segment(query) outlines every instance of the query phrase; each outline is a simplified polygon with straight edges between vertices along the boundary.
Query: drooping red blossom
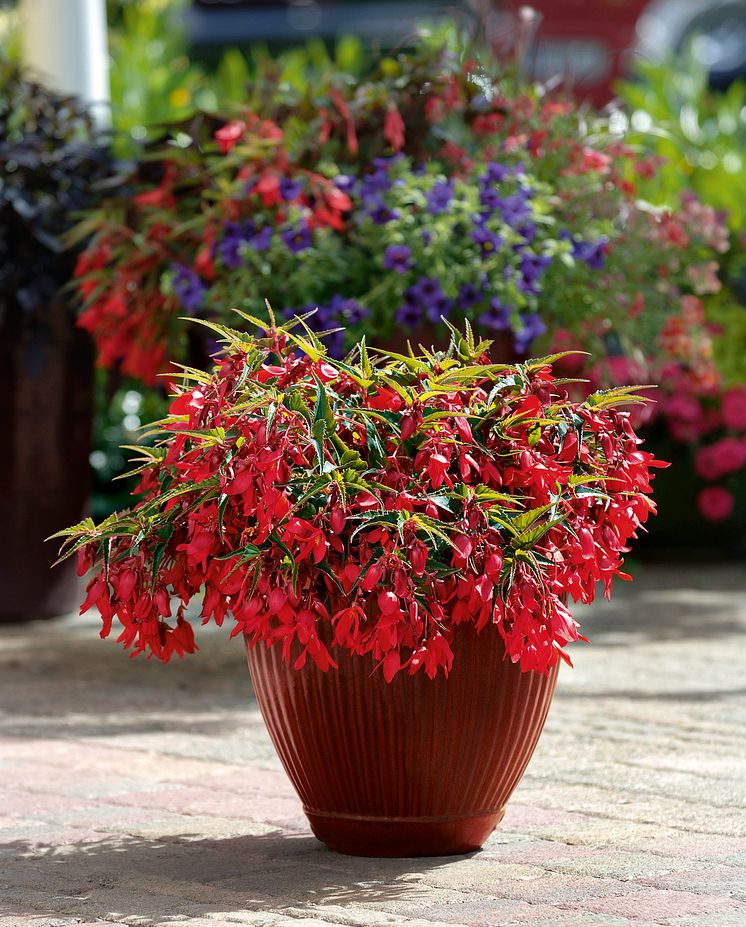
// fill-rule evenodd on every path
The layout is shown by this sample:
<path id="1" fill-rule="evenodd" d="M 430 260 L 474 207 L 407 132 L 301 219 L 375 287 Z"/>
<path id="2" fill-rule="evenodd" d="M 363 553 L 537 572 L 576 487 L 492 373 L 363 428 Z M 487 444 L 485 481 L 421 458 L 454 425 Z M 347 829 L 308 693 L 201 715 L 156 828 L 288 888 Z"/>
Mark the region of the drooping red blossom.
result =
<path id="1" fill-rule="evenodd" d="M 228 616 L 252 645 L 276 645 L 296 669 L 311 661 L 324 671 L 335 668 L 339 649 L 370 655 L 389 682 L 398 672 L 448 673 L 454 659 L 452 644 L 461 623 L 498 626 L 508 657 L 525 671 L 547 672 L 581 636 L 565 600 L 591 602 L 600 581 L 609 596 L 613 577 L 621 575 L 628 544 L 656 508 L 650 498 L 651 468 L 663 465 L 640 447 L 628 414 L 615 406 L 635 399 L 627 388 L 595 394 L 578 404 L 554 378 L 548 358 L 512 367 L 489 364 L 486 343 L 454 333 L 449 351 L 405 359 L 384 355 L 372 363 L 361 343 L 358 363 L 331 361 L 315 336 L 271 325 L 260 339 L 228 332 L 226 350 L 209 377 L 201 374 L 174 397 L 162 442 L 143 458 L 138 504 L 96 526 L 89 521 L 64 532 L 66 553 L 78 552 L 81 572 L 95 567 L 81 611 L 97 607 L 107 636 L 116 617 L 122 628 L 118 640 L 127 648 L 166 660 L 196 650 L 185 607 L 202 592 L 202 621 L 222 625 Z"/>

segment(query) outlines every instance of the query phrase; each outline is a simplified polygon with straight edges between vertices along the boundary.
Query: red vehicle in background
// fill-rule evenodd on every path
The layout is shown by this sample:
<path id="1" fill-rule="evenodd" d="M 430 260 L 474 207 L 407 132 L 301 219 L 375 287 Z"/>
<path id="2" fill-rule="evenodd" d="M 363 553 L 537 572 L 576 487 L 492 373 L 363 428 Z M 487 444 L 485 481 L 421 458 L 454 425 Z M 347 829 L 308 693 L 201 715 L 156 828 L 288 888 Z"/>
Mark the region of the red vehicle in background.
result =
<path id="1" fill-rule="evenodd" d="M 513 57 L 517 48 L 527 76 L 544 81 L 562 80 L 581 98 L 602 106 L 612 98 L 615 80 L 628 73 L 633 49 L 654 59 L 690 49 L 709 70 L 713 87 L 723 89 L 733 80 L 746 75 L 746 0 L 529 0 L 528 4 L 519 0 L 193 0 L 185 15 L 193 55 L 214 62 L 226 47 L 233 45 L 245 48 L 259 41 L 274 51 L 302 43 L 312 36 L 331 42 L 339 35 L 354 34 L 372 48 L 390 49 L 405 46 L 418 24 L 451 16 L 478 17 L 499 55 Z"/>
<path id="2" fill-rule="evenodd" d="M 534 0 L 529 4 L 508 0 L 503 9 L 513 23 L 504 22 L 504 27 L 520 30 L 520 21 L 528 15 L 521 10 L 528 6 L 535 11 L 536 17 L 533 26 L 523 25 L 533 30 L 533 39 L 526 51 L 526 71 L 543 82 L 560 78 L 571 87 L 579 98 L 589 100 L 597 105 L 604 105 L 612 98 L 614 82 L 626 73 L 630 51 L 636 44 L 636 27 L 641 14 L 649 4 L 649 0 Z"/>

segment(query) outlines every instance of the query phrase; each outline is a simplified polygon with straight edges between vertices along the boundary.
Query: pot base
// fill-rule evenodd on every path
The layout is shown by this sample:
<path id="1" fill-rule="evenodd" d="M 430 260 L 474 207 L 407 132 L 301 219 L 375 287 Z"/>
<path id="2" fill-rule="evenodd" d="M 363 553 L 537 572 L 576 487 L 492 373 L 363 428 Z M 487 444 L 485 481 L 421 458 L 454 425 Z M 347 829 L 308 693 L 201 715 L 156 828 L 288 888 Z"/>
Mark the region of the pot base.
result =
<path id="1" fill-rule="evenodd" d="M 314 835 L 332 851 L 355 856 L 384 858 L 425 857 L 463 855 L 479 850 L 505 814 L 503 807 L 496 812 L 448 817 L 416 817 L 404 818 L 320 813 L 304 809 Z"/>

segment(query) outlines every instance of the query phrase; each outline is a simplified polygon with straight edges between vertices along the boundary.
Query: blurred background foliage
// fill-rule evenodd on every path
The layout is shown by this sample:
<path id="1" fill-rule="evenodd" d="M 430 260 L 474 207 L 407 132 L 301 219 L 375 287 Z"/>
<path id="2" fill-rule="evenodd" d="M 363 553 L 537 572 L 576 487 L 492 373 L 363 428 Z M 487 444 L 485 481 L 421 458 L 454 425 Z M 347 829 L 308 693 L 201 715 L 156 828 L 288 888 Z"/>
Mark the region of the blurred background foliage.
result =
<path id="1" fill-rule="evenodd" d="M 188 0 L 108 0 L 110 76 L 113 139 L 115 154 L 123 158 L 136 156 L 142 145 L 159 133 L 157 126 L 186 119 L 197 110 L 225 111 L 237 104 L 257 102 L 247 95 L 247 88 L 252 87 L 254 95 L 261 95 L 265 76 L 291 93 L 305 91 L 319 76 L 335 70 L 354 78 L 363 74 L 373 62 L 370 50 L 355 36 L 340 36 L 331 48 L 321 39 L 310 39 L 304 47 L 289 48 L 277 55 L 261 44 L 253 44 L 246 54 L 236 48 L 227 48 L 214 67 L 191 58 L 183 15 Z M 0 59 L 17 62 L 21 57 L 20 23 L 17 7 L 12 4 L 0 8 Z"/>
<path id="2" fill-rule="evenodd" d="M 662 200 L 677 195 L 683 189 L 693 189 L 703 201 L 727 212 L 731 229 L 737 233 L 746 227 L 746 83 L 737 80 L 724 92 L 710 90 L 707 70 L 691 54 L 678 58 L 669 58 L 662 63 L 641 61 L 637 62 L 634 80 L 619 83 L 617 89 L 629 115 L 630 142 L 641 145 L 666 160 L 656 178 L 656 193 Z"/>
<path id="3" fill-rule="evenodd" d="M 713 90 L 705 67 L 690 53 L 656 62 L 637 61 L 632 79 L 619 83 L 616 87 L 622 107 L 619 112 L 630 143 L 661 158 L 660 170 L 643 191 L 652 202 L 663 204 L 674 202 L 690 189 L 703 201 L 724 213 L 731 231 L 732 247 L 720 270 L 724 288 L 719 293 L 705 298 L 706 316 L 715 333 L 714 345 L 717 365 L 727 386 L 746 382 L 746 81 L 735 81 L 724 91 Z"/>

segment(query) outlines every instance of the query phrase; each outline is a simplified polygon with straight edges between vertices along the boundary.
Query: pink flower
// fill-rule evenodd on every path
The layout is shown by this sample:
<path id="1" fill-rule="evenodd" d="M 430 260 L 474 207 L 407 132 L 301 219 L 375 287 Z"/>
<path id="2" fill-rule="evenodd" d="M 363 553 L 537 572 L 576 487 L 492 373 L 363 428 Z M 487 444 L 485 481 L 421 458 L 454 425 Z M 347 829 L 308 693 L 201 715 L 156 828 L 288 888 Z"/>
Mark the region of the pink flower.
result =
<path id="1" fill-rule="evenodd" d="M 735 499 L 732 493 L 720 486 L 709 486 L 701 490 L 698 499 L 698 508 L 703 517 L 712 522 L 723 522 L 732 516 L 735 505 Z"/>
<path id="2" fill-rule="evenodd" d="M 721 282 L 718 276 L 718 264 L 714 260 L 703 264 L 690 266 L 687 271 L 687 275 L 691 281 L 695 292 L 699 295 L 719 292 L 721 288 Z"/>
<path id="3" fill-rule="evenodd" d="M 734 438 L 725 437 L 711 445 L 699 449 L 696 456 L 695 465 L 698 474 L 705 479 L 716 480 L 740 469 L 746 464 L 746 446 L 740 441 Z"/>
<path id="4" fill-rule="evenodd" d="M 222 127 L 216 131 L 214 136 L 222 155 L 228 154 L 235 146 L 246 131 L 247 127 L 245 123 L 241 120 L 234 120 L 227 123 Z"/>
<path id="5" fill-rule="evenodd" d="M 694 423 L 698 422 L 702 417 L 702 408 L 699 402 L 694 396 L 683 393 L 676 393 L 666 401 L 665 411 L 668 416 L 681 422 Z"/>
<path id="6" fill-rule="evenodd" d="M 722 402 L 722 413 L 724 425 L 728 428 L 734 430 L 746 430 L 746 386 L 741 386 L 730 390 L 724 394 Z"/>

